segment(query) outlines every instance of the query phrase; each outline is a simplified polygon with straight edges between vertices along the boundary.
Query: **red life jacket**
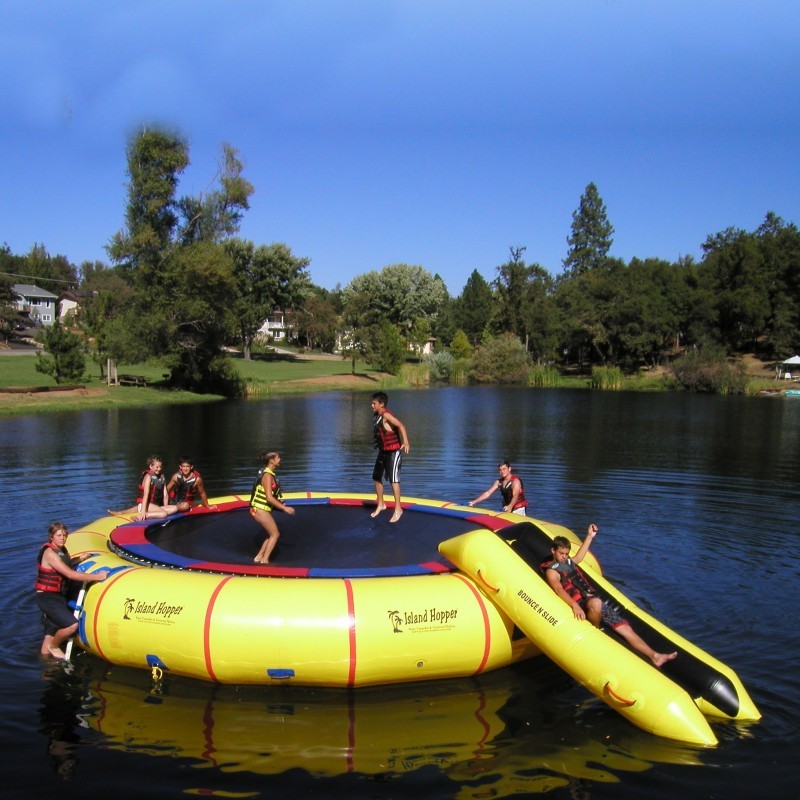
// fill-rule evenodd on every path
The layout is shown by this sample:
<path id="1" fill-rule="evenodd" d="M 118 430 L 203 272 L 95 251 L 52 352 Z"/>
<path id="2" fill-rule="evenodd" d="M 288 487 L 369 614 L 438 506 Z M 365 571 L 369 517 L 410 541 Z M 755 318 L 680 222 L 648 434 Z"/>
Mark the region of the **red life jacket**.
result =
<path id="1" fill-rule="evenodd" d="M 391 425 L 389 426 L 389 430 L 386 429 L 384 423 L 384 415 L 391 412 L 385 408 L 381 414 L 376 414 L 374 422 L 376 438 L 379 444 L 380 449 L 387 452 L 399 450 L 402 445 L 398 429 Z"/>
<path id="2" fill-rule="evenodd" d="M 503 499 L 503 506 L 509 505 L 513 497 L 513 480 L 519 480 L 520 484 L 520 494 L 515 505 L 513 506 L 512 511 L 521 508 L 527 507 L 527 503 L 524 492 L 524 485 L 521 479 L 517 476 L 513 475 L 509 475 L 506 484 L 500 483 L 500 488 Z"/>
<path id="3" fill-rule="evenodd" d="M 148 469 L 142 472 L 138 489 L 137 504 L 143 503 L 144 493 L 144 484 L 145 476 L 150 475 L 150 480 L 148 502 L 148 506 L 153 505 L 163 506 L 163 490 L 166 480 L 163 474 L 157 475 Z"/>
<path id="4" fill-rule="evenodd" d="M 175 486 L 170 497 L 172 501 L 177 503 L 186 501 L 191 504 L 194 499 L 197 481 L 200 476 L 198 472 L 193 470 L 186 478 L 179 471 L 175 476 Z"/>
<path id="5" fill-rule="evenodd" d="M 71 566 L 71 559 L 68 552 L 65 547 L 61 552 L 52 542 L 47 542 L 42 546 L 37 559 L 37 579 L 34 587 L 36 591 L 59 593 L 64 593 L 67 586 L 67 581 L 62 574 L 53 569 L 42 566 L 42 558 L 47 548 L 54 549 L 66 566 Z"/>
<path id="6" fill-rule="evenodd" d="M 596 592 L 578 566 L 570 559 L 563 563 L 551 559 L 539 565 L 544 572 L 550 569 L 558 573 L 561 585 L 573 601 L 580 602 L 590 597 L 596 596 Z"/>

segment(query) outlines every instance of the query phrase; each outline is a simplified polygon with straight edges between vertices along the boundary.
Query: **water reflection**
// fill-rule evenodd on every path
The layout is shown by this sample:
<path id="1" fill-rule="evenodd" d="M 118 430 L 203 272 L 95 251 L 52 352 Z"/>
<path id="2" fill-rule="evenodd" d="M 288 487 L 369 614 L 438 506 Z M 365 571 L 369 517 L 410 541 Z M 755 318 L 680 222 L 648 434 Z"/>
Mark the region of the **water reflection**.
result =
<path id="1" fill-rule="evenodd" d="M 47 670 L 40 708 L 41 732 L 47 737 L 53 770 L 66 779 L 74 773 L 83 728 L 97 732 L 96 742 L 106 749 L 169 759 L 185 759 L 194 767 L 257 775 L 277 775 L 299 769 L 317 779 L 356 774 L 390 780 L 432 766 L 461 788 L 453 795 L 464 800 L 545 791 L 582 781 L 615 783 L 621 773 L 647 771 L 654 763 L 699 764 L 701 753 L 688 746 L 666 742 L 619 724 L 603 715 L 587 724 L 562 697 L 570 694 L 569 680 L 546 664 L 511 669 L 473 680 L 432 682 L 421 687 L 396 686 L 348 691 L 274 687 L 218 686 L 177 678 L 155 682 L 144 672 L 108 666 L 83 653 L 68 669 Z"/>

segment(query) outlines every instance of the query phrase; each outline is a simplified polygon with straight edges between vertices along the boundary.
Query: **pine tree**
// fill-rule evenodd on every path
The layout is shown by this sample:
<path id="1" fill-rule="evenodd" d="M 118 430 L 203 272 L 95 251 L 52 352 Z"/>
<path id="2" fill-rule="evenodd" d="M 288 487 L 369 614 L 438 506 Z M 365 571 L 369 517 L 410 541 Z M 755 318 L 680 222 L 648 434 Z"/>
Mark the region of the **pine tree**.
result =
<path id="1" fill-rule="evenodd" d="M 580 199 L 579 208 L 574 212 L 570 235 L 567 240 L 569 251 L 563 263 L 565 271 L 575 276 L 604 265 L 613 241 L 612 237 L 614 230 L 608 219 L 605 206 L 594 183 L 589 183 Z"/>

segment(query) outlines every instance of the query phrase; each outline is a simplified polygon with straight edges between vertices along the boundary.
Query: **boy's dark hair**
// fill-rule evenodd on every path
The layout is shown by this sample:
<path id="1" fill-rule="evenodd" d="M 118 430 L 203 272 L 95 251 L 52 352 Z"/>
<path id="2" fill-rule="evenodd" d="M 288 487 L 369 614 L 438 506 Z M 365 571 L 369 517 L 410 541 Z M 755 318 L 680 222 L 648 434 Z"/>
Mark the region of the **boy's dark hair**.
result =
<path id="1" fill-rule="evenodd" d="M 373 394 L 371 399 L 376 400 L 380 403 L 385 406 L 388 404 L 388 394 L 382 391 L 378 391 Z"/>
<path id="2" fill-rule="evenodd" d="M 551 550 L 555 550 L 561 548 L 571 549 L 571 542 L 565 537 L 560 535 L 553 538 Z"/>

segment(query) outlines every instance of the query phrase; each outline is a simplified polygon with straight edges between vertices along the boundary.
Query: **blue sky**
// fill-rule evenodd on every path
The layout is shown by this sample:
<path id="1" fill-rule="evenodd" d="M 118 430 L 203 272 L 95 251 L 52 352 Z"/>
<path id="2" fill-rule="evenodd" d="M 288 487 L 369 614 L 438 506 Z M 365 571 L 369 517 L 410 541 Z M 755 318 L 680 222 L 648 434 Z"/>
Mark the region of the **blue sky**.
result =
<path id="1" fill-rule="evenodd" d="M 311 280 L 327 288 L 347 284 L 355 275 L 396 263 L 418 264 L 442 276 L 455 297 L 475 268 L 490 281 L 512 246 L 526 246 L 525 258 L 559 274 L 574 211 L 588 182 L 596 183 L 615 231 L 611 254 L 620 258 L 700 256 L 704 238 L 730 226 L 754 230 L 771 210 L 788 222 L 800 222 L 800 4 L 793 0 L 691 0 L 508 0 L 325 2 L 321 0 L 168 0 L 40 2 L 1 0 L 0 15 L 0 242 L 23 254 L 37 242 L 75 262 L 108 258 L 103 247 L 122 225 L 126 199 L 125 146 L 139 124 L 167 124 L 188 138 L 192 163 L 180 182 L 179 194 L 199 194 L 212 186 L 222 141 L 239 149 L 247 177 L 257 188 L 239 234 L 259 244 L 282 241 L 310 261 Z"/>

